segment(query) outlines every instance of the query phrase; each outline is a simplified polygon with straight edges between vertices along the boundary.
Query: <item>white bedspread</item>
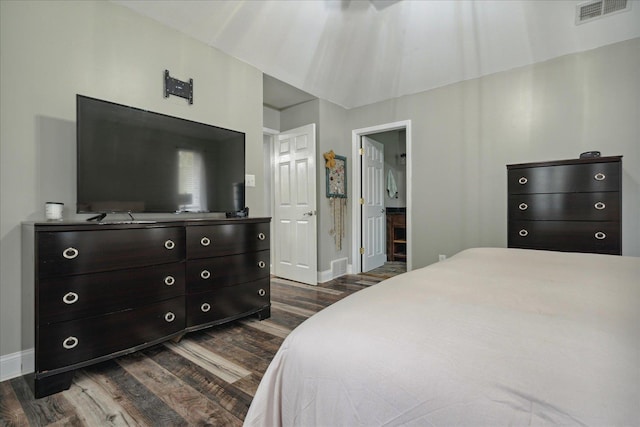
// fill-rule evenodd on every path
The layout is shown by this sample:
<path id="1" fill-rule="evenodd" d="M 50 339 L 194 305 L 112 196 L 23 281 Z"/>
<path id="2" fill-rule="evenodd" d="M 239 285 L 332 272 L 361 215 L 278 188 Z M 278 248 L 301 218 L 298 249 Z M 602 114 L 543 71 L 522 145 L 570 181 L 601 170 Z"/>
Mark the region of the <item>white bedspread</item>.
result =
<path id="1" fill-rule="evenodd" d="M 511 249 L 484 248 L 466 250 L 448 260 L 388 280 L 349 296 L 308 319 L 287 337 L 264 376 L 244 423 L 248 426 L 462 426 L 545 425 L 640 426 L 640 258 Z"/>

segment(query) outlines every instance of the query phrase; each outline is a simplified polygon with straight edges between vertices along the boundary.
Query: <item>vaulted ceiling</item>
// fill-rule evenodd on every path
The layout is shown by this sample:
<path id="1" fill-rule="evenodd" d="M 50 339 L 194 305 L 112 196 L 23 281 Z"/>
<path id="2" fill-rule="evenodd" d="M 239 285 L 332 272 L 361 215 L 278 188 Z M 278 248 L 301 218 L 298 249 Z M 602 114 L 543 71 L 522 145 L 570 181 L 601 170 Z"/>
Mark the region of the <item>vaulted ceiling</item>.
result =
<path id="1" fill-rule="evenodd" d="M 113 0 L 118 3 L 180 31 L 256 67 L 268 75 L 314 96 L 351 108 L 422 91 L 606 45 L 640 36 L 640 1 L 630 1 L 628 10 L 576 25 L 576 6 L 585 1 L 541 0 L 478 0 L 474 1 L 396 0 L 272 0 L 159 1 Z M 626 0 L 601 0 L 620 3 Z"/>

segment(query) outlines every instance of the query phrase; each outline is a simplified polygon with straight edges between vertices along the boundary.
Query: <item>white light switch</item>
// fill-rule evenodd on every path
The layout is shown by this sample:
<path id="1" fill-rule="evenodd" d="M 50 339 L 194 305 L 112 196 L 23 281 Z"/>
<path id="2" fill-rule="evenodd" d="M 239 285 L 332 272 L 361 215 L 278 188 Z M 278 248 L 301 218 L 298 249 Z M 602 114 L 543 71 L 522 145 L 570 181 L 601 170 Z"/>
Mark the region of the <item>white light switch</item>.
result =
<path id="1" fill-rule="evenodd" d="M 247 174 L 246 176 L 245 174 L 245 186 L 248 187 L 255 187 L 255 175 L 251 175 Z"/>

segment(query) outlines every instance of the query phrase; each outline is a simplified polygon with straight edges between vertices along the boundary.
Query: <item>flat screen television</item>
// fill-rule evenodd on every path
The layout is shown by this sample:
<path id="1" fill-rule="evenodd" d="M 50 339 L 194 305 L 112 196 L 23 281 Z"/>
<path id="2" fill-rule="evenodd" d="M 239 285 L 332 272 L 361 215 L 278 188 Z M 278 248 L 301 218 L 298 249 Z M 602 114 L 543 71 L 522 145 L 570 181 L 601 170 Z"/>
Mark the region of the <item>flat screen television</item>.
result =
<path id="1" fill-rule="evenodd" d="M 119 213 L 239 212 L 245 207 L 245 137 L 244 133 L 88 97 L 77 94 L 77 213 Z"/>

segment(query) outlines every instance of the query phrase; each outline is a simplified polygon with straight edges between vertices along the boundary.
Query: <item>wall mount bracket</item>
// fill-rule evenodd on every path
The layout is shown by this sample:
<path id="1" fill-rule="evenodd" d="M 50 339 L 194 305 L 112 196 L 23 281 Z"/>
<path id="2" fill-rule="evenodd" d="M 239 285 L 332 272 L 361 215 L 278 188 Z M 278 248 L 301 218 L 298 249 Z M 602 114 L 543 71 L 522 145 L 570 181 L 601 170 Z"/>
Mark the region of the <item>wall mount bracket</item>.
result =
<path id="1" fill-rule="evenodd" d="M 164 75 L 164 97 L 167 98 L 171 95 L 178 96 L 187 99 L 189 104 L 193 104 L 193 79 L 191 79 L 187 82 L 182 81 L 174 78 L 169 75 L 169 70 L 165 70 Z"/>

